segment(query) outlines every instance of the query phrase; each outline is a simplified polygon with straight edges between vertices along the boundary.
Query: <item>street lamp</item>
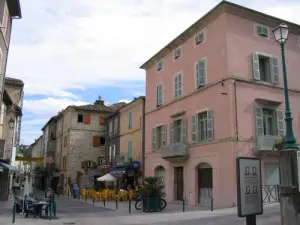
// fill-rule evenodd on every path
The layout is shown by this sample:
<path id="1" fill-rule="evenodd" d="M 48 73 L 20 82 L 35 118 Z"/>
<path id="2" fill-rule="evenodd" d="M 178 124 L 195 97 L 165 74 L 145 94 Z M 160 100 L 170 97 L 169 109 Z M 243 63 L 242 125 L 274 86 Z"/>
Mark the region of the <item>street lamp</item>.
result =
<path id="1" fill-rule="evenodd" d="M 13 117 L 11 117 L 8 123 L 9 129 L 10 130 L 12 131 L 14 129 L 15 121 Z"/>
<path id="2" fill-rule="evenodd" d="M 283 76 L 284 84 L 285 104 L 285 110 L 286 132 L 284 149 L 287 150 L 294 150 L 298 149 L 297 145 L 296 144 L 296 140 L 294 136 L 292 123 L 292 119 L 289 101 L 287 77 L 286 65 L 285 60 L 285 50 L 284 52 L 285 43 L 288 39 L 289 29 L 287 25 L 283 23 L 282 23 L 272 30 L 276 41 L 280 44 L 281 49 L 282 61 Z"/>

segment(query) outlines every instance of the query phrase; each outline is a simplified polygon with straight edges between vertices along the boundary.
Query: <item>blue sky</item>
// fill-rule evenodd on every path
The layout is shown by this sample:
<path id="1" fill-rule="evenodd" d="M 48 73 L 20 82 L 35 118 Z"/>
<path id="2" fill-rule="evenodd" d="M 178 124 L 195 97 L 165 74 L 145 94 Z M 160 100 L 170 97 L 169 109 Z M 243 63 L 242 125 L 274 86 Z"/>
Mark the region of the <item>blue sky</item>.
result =
<path id="1" fill-rule="evenodd" d="M 48 119 L 66 106 L 93 103 L 100 94 L 107 103 L 114 103 L 124 99 L 128 101 L 136 97 L 144 94 L 145 71 L 139 69 L 139 66 L 219 2 L 219 0 L 112 0 L 106 1 L 94 0 L 21 0 L 23 19 L 14 21 L 8 64 L 7 76 L 18 78 L 23 80 L 25 84 L 25 92 L 24 111 L 21 139 L 21 143 L 30 144 L 41 134 L 41 129 Z M 255 0 L 249 1 L 239 0 L 233 2 L 291 21 L 300 23 L 298 15 L 300 8 L 300 2 L 295 0 L 286 1 L 280 0 Z"/>

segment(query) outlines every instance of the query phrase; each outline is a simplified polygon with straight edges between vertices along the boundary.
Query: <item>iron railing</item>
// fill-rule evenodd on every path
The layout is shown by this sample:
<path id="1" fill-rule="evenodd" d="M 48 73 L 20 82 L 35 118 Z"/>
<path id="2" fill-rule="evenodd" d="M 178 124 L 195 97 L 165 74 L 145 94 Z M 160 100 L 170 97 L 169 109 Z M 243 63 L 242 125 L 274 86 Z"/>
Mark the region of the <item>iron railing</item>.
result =
<path id="1" fill-rule="evenodd" d="M 278 202 L 280 201 L 280 190 L 279 185 L 262 185 L 262 196 L 263 202 L 264 204 Z"/>
<path id="2" fill-rule="evenodd" d="M 162 147 L 161 150 L 161 157 L 164 158 L 181 157 L 188 157 L 189 155 L 188 148 L 188 144 L 186 143 L 173 143 Z"/>

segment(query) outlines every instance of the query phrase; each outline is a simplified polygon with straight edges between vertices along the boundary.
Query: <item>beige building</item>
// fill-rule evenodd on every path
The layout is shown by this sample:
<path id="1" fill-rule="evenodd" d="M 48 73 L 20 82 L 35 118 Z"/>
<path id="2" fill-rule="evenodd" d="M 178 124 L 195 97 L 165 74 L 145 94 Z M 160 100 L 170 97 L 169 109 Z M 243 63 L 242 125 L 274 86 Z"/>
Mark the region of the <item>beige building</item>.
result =
<path id="1" fill-rule="evenodd" d="M 89 187 L 94 185 L 93 177 L 97 174 L 96 165 L 99 164 L 98 159 L 105 156 L 105 117 L 113 112 L 117 109 L 118 104 L 110 106 L 106 106 L 100 96 L 99 98 L 94 104 L 79 106 L 68 106 L 67 108 L 57 115 L 56 132 L 55 166 L 60 169 L 60 181 L 66 192 L 67 183 L 71 184 L 75 182 L 79 183 L 83 187 Z"/>
<path id="2" fill-rule="evenodd" d="M 120 109 L 120 156 L 123 157 L 125 162 L 131 161 L 139 161 L 143 164 L 144 135 L 144 124 L 145 100 L 145 96 L 140 97 L 135 99 L 124 107 Z"/>

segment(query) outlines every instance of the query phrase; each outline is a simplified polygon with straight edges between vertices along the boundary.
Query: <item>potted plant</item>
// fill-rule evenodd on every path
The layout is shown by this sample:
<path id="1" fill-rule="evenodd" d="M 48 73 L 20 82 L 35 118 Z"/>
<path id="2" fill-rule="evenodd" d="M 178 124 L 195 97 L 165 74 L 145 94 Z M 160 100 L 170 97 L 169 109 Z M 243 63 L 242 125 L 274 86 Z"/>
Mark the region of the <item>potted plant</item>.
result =
<path id="1" fill-rule="evenodd" d="M 162 191 L 164 187 L 159 181 L 159 178 L 157 177 L 146 177 L 144 181 L 144 186 L 139 190 L 139 194 L 142 196 L 143 202 L 143 211 L 146 212 L 157 212 L 162 210 L 161 205 L 161 199 L 163 195 L 163 193 Z"/>
<path id="2" fill-rule="evenodd" d="M 281 136 L 283 137 L 281 137 L 276 140 L 275 141 L 273 145 L 273 148 L 279 151 L 284 149 L 285 137 Z"/>

